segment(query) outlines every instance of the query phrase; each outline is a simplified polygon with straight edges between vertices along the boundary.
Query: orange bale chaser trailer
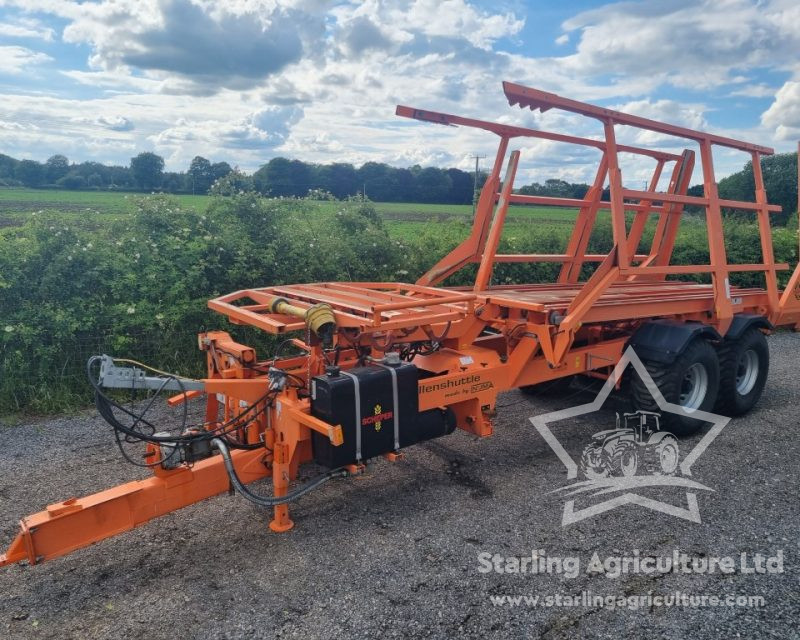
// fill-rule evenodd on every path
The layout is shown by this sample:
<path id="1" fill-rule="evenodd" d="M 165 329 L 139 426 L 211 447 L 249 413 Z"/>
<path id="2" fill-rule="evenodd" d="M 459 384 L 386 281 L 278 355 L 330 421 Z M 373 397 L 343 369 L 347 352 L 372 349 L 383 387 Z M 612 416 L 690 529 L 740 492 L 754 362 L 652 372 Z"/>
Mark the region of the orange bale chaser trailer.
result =
<path id="1" fill-rule="evenodd" d="M 511 83 L 503 83 L 509 104 L 532 109 L 560 109 L 600 121 L 604 137 L 592 139 L 511 126 L 401 106 L 396 114 L 428 122 L 478 128 L 498 135 L 499 146 L 491 172 L 481 192 L 470 236 L 413 284 L 328 282 L 247 289 L 216 298 L 208 305 L 234 322 L 284 336 L 305 355 L 260 360 L 253 348 L 235 342 L 222 330 L 200 334 L 199 343 L 207 358 L 207 379 L 189 380 L 104 356 L 91 359 L 88 368 L 101 415 L 128 441 L 139 441 L 152 476 L 82 498 L 66 500 L 22 519 L 20 532 L 0 560 L 0 565 L 26 561 L 34 565 L 130 529 L 161 515 L 233 488 L 247 499 L 273 510 L 270 529 L 280 532 L 292 528 L 288 504 L 331 478 L 362 472 L 370 457 L 394 457 L 405 447 L 461 429 L 478 436 L 490 436 L 498 393 L 516 388 L 526 391 L 580 374 L 606 379 L 630 344 L 651 371 L 665 398 L 688 409 L 685 415 L 673 417 L 668 429 L 681 436 L 702 426 L 689 412 L 699 409 L 737 415 L 754 407 L 766 383 L 769 357 L 765 336 L 776 326 L 800 324 L 800 269 L 795 270 L 785 290 L 779 290 L 777 272 L 789 268 L 774 261 L 769 217 L 780 208 L 768 204 L 759 160 L 773 149 L 597 107 Z M 508 147 L 518 138 L 536 138 L 596 148 L 602 154 L 593 184 L 583 200 L 514 194 L 513 186 L 521 152 Z M 498 255 L 497 250 L 510 203 L 578 208 L 575 225 L 564 254 Z M 176 391 L 169 403 L 177 406 L 195 396 L 205 396 L 205 421 L 166 432 L 142 414 L 116 402 L 107 388 Z M 714 145 L 741 150 L 751 155 L 755 181 L 755 202 L 727 201 L 718 196 L 712 157 Z M 729 264 L 723 236 L 722 208 L 754 211 L 760 228 L 762 263 Z M 705 191 L 701 198 L 686 195 L 696 159 L 693 150 L 676 154 L 617 144 L 617 124 L 684 139 L 698 147 Z M 704 208 L 708 231 L 709 265 L 671 265 L 678 227 L 686 204 Z M 554 262 L 561 268 L 554 283 L 492 286 L 493 268 L 499 262 Z M 654 162 L 652 179 L 646 191 L 624 188 L 619 163 L 619 153 L 643 155 Z M 599 210 L 610 210 L 614 247 L 603 256 L 586 253 Z M 445 278 L 474 263 L 478 270 L 473 287 L 441 287 Z M 763 272 L 764 288 L 731 287 L 731 272 Z M 329 470 L 307 484 L 293 486 L 300 463 L 314 462 Z M 710 273 L 710 285 L 668 280 L 668 275 Z M 273 495 L 256 494 L 246 484 L 269 475 Z M 651 408 L 639 381 L 630 380 L 631 391 L 641 409 Z M 646 222 L 652 217 L 657 222 L 650 247 L 641 247 Z M 665 192 L 657 190 L 663 176 L 670 178 Z M 610 200 L 601 199 L 606 181 L 610 188 Z"/>

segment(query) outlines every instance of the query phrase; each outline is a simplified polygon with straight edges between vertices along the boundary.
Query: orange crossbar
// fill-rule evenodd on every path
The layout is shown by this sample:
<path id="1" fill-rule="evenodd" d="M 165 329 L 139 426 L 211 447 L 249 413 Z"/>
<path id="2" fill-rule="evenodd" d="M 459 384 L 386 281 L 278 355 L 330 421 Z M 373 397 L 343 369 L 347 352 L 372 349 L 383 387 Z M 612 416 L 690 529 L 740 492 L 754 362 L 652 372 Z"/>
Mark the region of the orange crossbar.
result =
<path id="1" fill-rule="evenodd" d="M 562 263 L 571 260 L 572 256 L 565 254 L 496 254 L 494 257 L 496 262 L 547 262 Z M 595 254 L 587 254 L 582 256 L 583 262 L 601 262 L 607 258 L 607 255 Z M 649 256 L 642 254 L 638 254 L 632 257 L 633 260 L 644 260 Z"/>
<path id="2" fill-rule="evenodd" d="M 711 273 L 713 300 L 709 321 L 724 336 L 735 312 L 731 301 L 729 273 L 764 271 L 766 279 L 767 316 L 773 323 L 780 318 L 800 318 L 800 302 L 778 293 L 776 272 L 788 266 L 775 264 L 768 215 L 780 211 L 780 206 L 768 204 L 760 168 L 760 156 L 774 153 L 772 148 L 656 121 L 581 102 L 506 81 L 502 84 L 509 104 L 544 111 L 555 108 L 598 119 L 603 125 L 603 138 L 597 140 L 500 124 L 399 105 L 397 115 L 439 124 L 474 127 L 500 135 L 500 144 L 494 165 L 481 193 L 470 236 L 419 279 L 419 284 L 435 285 L 470 263 L 480 262 L 474 290 L 478 292 L 489 288 L 493 265 L 502 262 L 551 262 L 563 264 L 558 282 L 577 283 L 585 263 L 597 261 L 586 252 L 598 209 L 610 209 L 614 246 L 600 261 L 592 276 L 575 292 L 558 327 L 558 339 L 551 354 L 554 367 L 560 363 L 594 304 L 599 304 L 608 289 L 620 281 L 664 281 L 667 275 Z M 595 181 L 584 199 L 514 194 L 508 181 L 513 180 L 513 170 L 502 183 L 499 176 L 510 138 L 533 137 L 597 148 L 603 152 Z M 497 254 L 498 242 L 509 203 L 572 207 L 580 209 L 566 253 L 549 256 L 538 254 Z M 714 175 L 712 152 L 713 144 L 751 153 L 756 187 L 755 202 L 720 199 Z M 728 265 L 723 235 L 722 208 L 755 211 L 758 217 L 763 260 L 762 264 Z M 699 142 L 704 181 L 703 197 L 686 195 L 694 163 L 694 152 L 688 149 L 680 155 L 617 144 L 615 125 L 624 125 Z M 671 258 L 684 205 L 705 207 L 710 263 L 705 265 L 670 265 Z M 624 189 L 618 154 L 629 153 L 652 157 L 658 162 L 647 190 Z M 659 218 L 650 251 L 644 258 L 638 249 L 649 215 Z M 664 163 L 676 162 L 667 192 L 656 191 Z M 609 202 L 600 198 L 607 178 L 610 192 Z M 636 212 L 629 232 L 626 212 Z M 673 305 L 674 314 L 682 314 L 679 299 Z M 800 276 L 792 279 L 792 286 L 800 286 Z M 515 168 L 517 151 L 510 157 Z M 619 310 L 620 320 L 626 316 L 623 308 Z"/>
<path id="3" fill-rule="evenodd" d="M 701 197 L 672 194 L 624 189 L 622 192 L 624 197 L 642 199 L 648 198 L 658 202 L 669 202 L 674 203 L 707 206 L 710 199 Z M 763 204 L 752 202 L 718 199 L 719 206 L 727 208 L 749 210 L 756 210 L 765 209 L 771 212 L 781 212 L 782 208 L 778 205 Z"/>
<path id="4" fill-rule="evenodd" d="M 595 204 L 600 209 L 611 209 L 611 204 L 609 201 L 599 200 L 595 203 L 580 199 L 574 198 L 564 198 L 552 196 L 539 196 L 523 194 L 511 194 L 509 198 L 510 202 L 516 204 L 528 204 L 552 207 L 579 208 L 591 204 Z M 625 209 L 631 211 L 647 211 L 658 213 L 664 211 L 663 207 L 652 207 L 645 204 L 633 203 L 625 203 Z M 660 200 L 648 191 L 648 198 L 655 200 Z"/>
<path id="5" fill-rule="evenodd" d="M 398 105 L 396 109 L 396 115 L 433 123 L 454 126 L 458 125 L 487 130 L 505 138 L 522 137 L 531 137 L 566 143 L 593 147 L 604 151 L 606 147 L 605 141 L 562 134 L 486 121 L 439 112 Z M 648 156 L 659 159 L 670 160 L 677 160 L 681 157 L 675 154 L 656 150 L 625 145 L 618 145 L 618 151 Z"/>
<path id="6" fill-rule="evenodd" d="M 551 108 L 556 108 L 608 121 L 668 135 L 685 138 L 697 141 L 708 140 L 713 144 L 746 151 L 752 151 L 765 155 L 772 155 L 775 149 L 738 140 L 665 123 L 573 100 L 540 90 L 510 82 L 503 81 L 503 90 L 510 104 L 545 111 Z"/>

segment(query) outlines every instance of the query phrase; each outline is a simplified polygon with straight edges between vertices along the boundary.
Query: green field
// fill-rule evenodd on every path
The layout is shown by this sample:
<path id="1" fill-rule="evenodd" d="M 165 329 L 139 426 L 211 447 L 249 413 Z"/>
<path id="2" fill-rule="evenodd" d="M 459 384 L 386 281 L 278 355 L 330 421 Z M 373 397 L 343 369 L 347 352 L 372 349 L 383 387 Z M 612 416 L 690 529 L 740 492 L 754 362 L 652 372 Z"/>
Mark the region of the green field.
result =
<path id="1" fill-rule="evenodd" d="M 136 199 L 145 194 L 97 191 L 78 191 L 47 189 L 2 188 L 0 192 L 0 226 L 16 226 L 25 222 L 33 214 L 58 213 L 65 220 L 85 222 L 91 225 L 92 221 L 102 221 L 110 216 L 114 217 L 130 213 L 134 209 Z M 182 207 L 200 211 L 204 210 L 210 200 L 209 196 L 175 195 L 174 197 Z"/>
<path id="2" fill-rule="evenodd" d="M 92 228 L 105 221 L 125 215 L 134 210 L 136 201 L 145 194 L 97 191 L 44 190 L 11 188 L 0 190 L 0 227 L 19 226 L 33 215 L 56 213 L 66 221 L 73 221 Z M 422 232 L 431 225 L 450 223 L 469 225 L 472 219 L 472 205 L 458 205 L 386 202 L 373 204 L 392 235 L 401 238 L 411 238 Z M 575 210 L 552 207 L 511 206 L 509 211 L 507 221 L 510 232 L 520 225 L 526 225 L 533 221 L 543 224 L 559 225 L 570 224 L 574 220 Z M 172 195 L 182 208 L 203 212 L 211 200 L 211 196 L 189 195 Z M 322 211 L 334 213 L 341 204 L 334 201 L 322 201 L 316 203 Z"/>
<path id="3" fill-rule="evenodd" d="M 471 205 L 408 203 L 385 202 L 374 204 L 391 235 L 403 239 L 410 240 L 427 231 L 445 224 L 454 225 L 461 228 L 464 236 L 472 220 L 473 211 Z M 575 218 L 576 210 L 570 208 L 519 206 L 512 205 L 509 209 L 506 222 L 506 232 L 510 234 L 518 233 L 533 222 L 551 226 L 565 227 L 572 224 Z M 323 209 L 335 210 L 337 203 L 333 202 L 321 203 Z"/>

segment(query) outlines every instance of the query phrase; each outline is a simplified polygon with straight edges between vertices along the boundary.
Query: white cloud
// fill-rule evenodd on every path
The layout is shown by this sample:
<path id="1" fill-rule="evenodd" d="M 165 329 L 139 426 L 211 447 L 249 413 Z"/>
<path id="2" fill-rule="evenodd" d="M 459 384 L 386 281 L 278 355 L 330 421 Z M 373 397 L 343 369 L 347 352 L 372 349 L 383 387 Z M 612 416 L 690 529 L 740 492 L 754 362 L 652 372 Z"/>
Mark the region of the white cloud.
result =
<path id="1" fill-rule="evenodd" d="M 483 49 L 488 49 L 496 39 L 517 34 L 524 25 L 524 21 L 509 13 L 490 13 L 477 10 L 474 6 L 463 0 L 415 0 L 407 10 L 403 10 L 403 2 L 389 14 L 396 20 L 387 24 L 398 24 L 400 28 L 423 33 L 428 36 L 450 37 L 459 36 L 469 39 Z"/>
<path id="2" fill-rule="evenodd" d="M 185 166 L 196 154 L 219 155 L 219 150 L 224 149 L 237 155 L 236 163 L 240 162 L 239 158 L 246 160 L 260 157 L 264 159 L 274 155 L 273 151 L 285 142 L 291 128 L 302 116 L 302 108 L 294 106 L 271 106 L 262 108 L 236 120 L 209 119 L 205 120 L 181 118 L 172 125 L 149 137 L 157 150 L 168 155 L 169 161 L 175 166 Z"/>
<path id="3" fill-rule="evenodd" d="M 62 8 L 63 13 L 70 13 L 72 21 L 64 30 L 64 41 L 72 43 L 88 43 L 93 49 L 89 64 L 100 71 L 139 69 L 158 77 L 172 75 L 183 81 L 188 91 L 191 84 L 200 85 L 193 93 L 210 94 L 222 87 L 241 89 L 253 87 L 261 79 L 279 72 L 287 66 L 312 53 L 304 42 L 323 32 L 321 17 L 296 9 L 296 3 L 258 2 L 219 3 L 208 0 L 118 0 L 81 4 L 79 13 Z"/>
<path id="4" fill-rule="evenodd" d="M 294 155 L 300 158 L 309 153 L 319 157 L 328 157 L 330 161 L 338 158 L 347 153 L 347 149 L 343 143 L 326 132 L 300 138 L 295 138 L 289 143 L 282 146 L 282 152 L 287 154 Z"/>
<path id="5" fill-rule="evenodd" d="M 514 36 L 523 28 L 525 22 L 511 13 L 488 12 L 479 10 L 468 0 L 367 0 L 346 4 L 333 10 L 342 25 L 352 20 L 368 19 L 372 25 L 386 25 L 387 30 L 381 32 L 387 41 L 420 45 L 420 40 L 443 39 L 468 41 L 482 49 L 490 49 L 492 44 L 500 38 Z"/>
<path id="6" fill-rule="evenodd" d="M 118 115 L 102 115 L 97 117 L 88 119 L 84 118 L 78 118 L 74 120 L 75 122 L 94 125 L 114 131 L 122 132 L 131 131 L 135 128 L 134 123 L 130 118 Z"/>
<path id="7" fill-rule="evenodd" d="M 18 122 L 12 122 L 0 120 L 0 129 L 7 131 L 16 131 L 35 130 L 39 129 L 35 125 L 31 123 L 27 124 L 23 124 Z"/>
<path id="8" fill-rule="evenodd" d="M 565 67 L 581 74 L 628 74 L 639 77 L 657 74 L 673 85 L 694 89 L 724 85 L 735 80 L 734 70 L 793 65 L 796 61 L 796 53 L 800 48 L 800 5 L 793 0 L 766 0 L 757 3 L 746 0 L 678 0 L 671 2 L 650 0 L 641 3 L 625 2 L 611 4 L 579 14 L 563 23 L 564 30 L 579 33 L 580 39 L 576 53 L 559 60 Z"/>
<path id="9" fill-rule="evenodd" d="M 0 23 L 0 37 L 28 39 L 40 39 L 46 41 L 52 41 L 55 31 L 51 28 L 43 26 L 38 20 L 32 19 L 20 19 L 17 20 Z"/>
<path id="10" fill-rule="evenodd" d="M 776 94 L 777 89 L 762 83 L 744 86 L 731 91 L 729 95 L 733 97 L 744 97 L 755 98 L 772 97 Z"/>
<path id="11" fill-rule="evenodd" d="M 771 106 L 762 114 L 762 123 L 769 127 L 774 127 L 777 139 L 784 140 L 796 138 L 800 129 L 800 81 L 787 81 L 778 91 L 775 95 L 775 99 Z"/>
<path id="12" fill-rule="evenodd" d="M 0 73 L 12 74 L 16 75 L 31 70 L 31 67 L 45 63 L 52 60 L 51 56 L 20 46 L 0 46 Z"/>
<path id="13" fill-rule="evenodd" d="M 757 4 L 742 0 L 615 3 L 582 13 L 565 22 L 557 43 L 566 55 L 535 59 L 518 47 L 503 51 L 506 42 L 515 42 L 524 26 L 523 18 L 501 8 L 480 8 L 468 0 L 342 0 L 334 4 L 320 0 L 103 0 L 89 3 L 66 0 L 0 0 L 25 12 L 57 14 L 65 24 L 64 40 L 90 48 L 89 67 L 58 71 L 74 82 L 74 95 L 89 94 L 90 98 L 61 100 L 19 95 L 4 95 L 0 117 L 4 122 L 39 123 L 41 130 L 17 130 L 7 149 L 36 155 L 62 149 L 71 154 L 96 149 L 105 136 L 110 144 L 97 153 L 126 163 L 132 150 L 152 149 L 166 157 L 168 169 L 184 169 L 195 154 L 219 158 L 252 170 L 277 153 L 310 161 L 386 161 L 402 165 L 436 163 L 469 169 L 471 153 L 494 156 L 496 137 L 488 133 L 400 121 L 392 114 L 397 103 L 587 136 L 602 135 L 599 123 L 554 110 L 543 114 L 508 108 L 499 86 L 505 78 L 588 102 L 613 101 L 617 107 L 656 119 L 768 143 L 771 136 L 789 136 L 797 124 L 791 113 L 792 96 L 778 96 L 759 126 L 742 131 L 718 131 L 704 97 L 690 104 L 648 97 L 671 85 L 746 97 L 774 95 L 766 84 L 750 84 L 755 69 L 792 70 L 800 43 L 800 5 L 790 0 L 766 0 Z M 515 141 L 529 156 L 521 170 L 525 180 L 559 177 L 571 180 L 591 180 L 595 156 L 577 148 L 534 141 Z M 668 147 L 676 141 L 652 134 L 632 134 L 621 129 L 619 139 Z M 741 167 L 741 158 L 728 166 L 723 159 L 717 166 L 719 174 Z M 642 165 L 629 174 L 638 180 L 650 167 Z"/>
<path id="14" fill-rule="evenodd" d="M 87 99 L 72 98 L 68 99 L 37 95 L 3 95 L 0 119 L 22 125 L 24 129 L 3 135 L 3 152 L 16 157 L 27 157 L 43 160 L 53 153 L 62 153 L 75 160 L 89 159 L 114 164 L 127 164 L 133 151 L 152 150 L 151 136 L 155 136 L 187 114 L 185 98 L 155 93 L 145 94 L 114 93 L 106 97 Z M 199 121 L 207 121 L 212 128 L 226 124 L 225 114 L 235 121 L 248 115 L 248 108 L 240 103 L 235 94 L 222 93 L 214 103 L 199 101 L 191 107 L 191 115 Z M 198 142 L 190 151 L 202 151 L 207 157 L 222 147 L 202 146 L 203 142 Z M 238 153 L 228 150 L 222 155 L 232 163 L 238 162 Z M 179 163 L 170 165 L 169 169 L 185 169 L 188 163 Z M 155 150 L 165 155 L 174 151 L 171 146 Z"/>
<path id="15" fill-rule="evenodd" d="M 147 92 L 159 92 L 163 85 L 163 81 L 139 77 L 114 71 L 92 71 L 70 70 L 60 70 L 61 74 L 83 85 L 99 88 L 104 88 L 137 90 Z"/>
<path id="16" fill-rule="evenodd" d="M 709 130 L 709 125 L 705 117 L 706 107 L 700 104 L 688 104 L 666 99 L 652 101 L 647 99 L 629 102 L 615 107 L 619 111 L 696 130 Z M 632 141 L 640 145 L 649 145 L 662 144 L 683 146 L 687 144 L 686 140 L 649 131 L 637 130 Z"/>

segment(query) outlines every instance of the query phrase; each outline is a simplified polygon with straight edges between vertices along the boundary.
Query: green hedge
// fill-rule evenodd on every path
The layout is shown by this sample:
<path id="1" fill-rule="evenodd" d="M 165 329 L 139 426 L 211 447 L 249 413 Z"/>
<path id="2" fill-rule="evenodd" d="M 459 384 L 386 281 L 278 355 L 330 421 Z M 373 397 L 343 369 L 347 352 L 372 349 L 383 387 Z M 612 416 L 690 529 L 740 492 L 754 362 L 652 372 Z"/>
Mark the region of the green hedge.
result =
<path id="1" fill-rule="evenodd" d="M 241 340 L 269 353 L 275 342 L 255 329 L 231 325 L 206 308 L 207 299 L 239 289 L 285 283 L 333 280 L 413 281 L 470 232 L 465 222 L 432 223 L 410 240 L 391 237 L 370 203 L 356 198 L 326 208 L 304 199 L 268 199 L 249 193 L 214 198 L 204 214 L 181 207 L 176 200 L 161 195 L 138 198 L 135 212 L 101 228 L 66 224 L 55 214 L 34 216 L 24 226 L 5 228 L 0 234 L 0 414 L 25 410 L 50 412 L 83 405 L 90 399 L 82 370 L 89 355 L 102 352 L 145 360 L 152 365 L 190 375 L 202 374 L 203 359 L 197 351 L 196 334 L 202 329 L 224 328 Z M 500 250 L 507 253 L 562 253 L 572 226 L 561 224 L 508 225 Z M 695 264 L 708 260 L 703 220 L 687 216 L 674 251 L 676 263 Z M 728 249 L 732 262 L 753 262 L 761 259 L 756 225 L 732 220 L 726 222 Z M 493 280 L 498 284 L 553 280 L 558 265 L 498 264 Z M 776 259 L 794 264 L 797 259 L 797 236 L 793 229 L 775 229 Z M 589 252 L 607 252 L 613 242 L 608 219 L 601 221 L 590 243 Z M 458 273 L 448 284 L 471 284 L 475 268 Z M 760 274 L 745 274 L 734 279 L 739 284 L 762 284 Z"/>
<path id="2" fill-rule="evenodd" d="M 245 287 L 331 279 L 396 279 L 408 247 L 390 238 L 370 204 L 357 200 L 344 202 L 334 213 L 322 213 L 315 204 L 302 200 L 276 200 L 242 194 L 214 200 L 204 214 L 181 208 L 174 200 L 159 195 L 139 199 L 135 213 L 100 229 L 87 230 L 59 220 L 57 215 L 35 216 L 25 226 L 6 229 L 0 237 L 0 414 L 22 410 L 51 411 L 85 403 L 88 399 L 83 367 L 87 356 L 100 351 L 147 360 L 151 364 L 188 374 L 198 374 L 203 361 L 196 348 L 196 333 L 204 328 L 224 327 L 239 336 L 268 347 L 269 339 L 258 340 L 257 331 L 233 326 L 206 308 L 207 299 Z"/>

